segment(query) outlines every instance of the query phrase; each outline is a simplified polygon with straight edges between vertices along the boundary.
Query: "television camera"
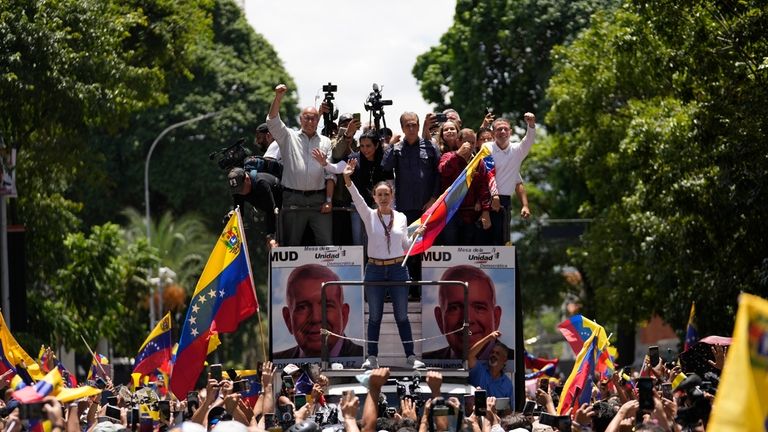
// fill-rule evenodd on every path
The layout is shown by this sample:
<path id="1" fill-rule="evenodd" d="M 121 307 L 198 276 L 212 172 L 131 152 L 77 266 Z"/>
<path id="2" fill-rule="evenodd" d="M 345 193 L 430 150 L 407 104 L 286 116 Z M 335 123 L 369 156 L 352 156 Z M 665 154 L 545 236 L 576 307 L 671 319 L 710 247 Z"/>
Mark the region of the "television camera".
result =
<path id="1" fill-rule="evenodd" d="M 382 107 L 394 104 L 392 100 L 384 100 L 381 91 L 382 93 L 383 85 L 381 88 L 374 82 L 372 86 L 373 91 L 369 95 L 364 104 L 365 109 L 370 112 L 373 117 L 376 131 L 381 129 L 380 125 L 383 123 L 383 127 L 386 127 L 385 113 Z"/>

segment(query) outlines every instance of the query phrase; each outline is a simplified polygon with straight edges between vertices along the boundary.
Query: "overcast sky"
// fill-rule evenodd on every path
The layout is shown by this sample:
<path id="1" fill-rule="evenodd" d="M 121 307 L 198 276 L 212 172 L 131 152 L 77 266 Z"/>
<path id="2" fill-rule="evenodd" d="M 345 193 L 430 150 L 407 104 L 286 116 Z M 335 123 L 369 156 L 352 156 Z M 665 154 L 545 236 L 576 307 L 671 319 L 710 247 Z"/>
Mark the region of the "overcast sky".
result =
<path id="1" fill-rule="evenodd" d="M 385 108 L 387 123 L 397 134 L 400 130 L 398 120 L 402 111 L 415 111 L 421 116 L 434 108 L 423 100 L 411 71 L 417 56 L 436 44 L 452 23 L 456 0 L 392 0 L 376 1 L 368 0 L 284 1 L 245 0 L 245 10 L 249 22 L 257 32 L 266 37 L 279 54 L 287 70 L 297 84 L 300 107 L 315 105 L 315 97 L 319 94 L 318 105 L 322 98 L 321 86 L 330 81 L 338 86 L 335 103 L 340 112 L 361 112 L 364 123 L 369 118 L 362 106 L 374 82 L 383 87 L 383 98 L 393 100 L 394 104 Z"/>

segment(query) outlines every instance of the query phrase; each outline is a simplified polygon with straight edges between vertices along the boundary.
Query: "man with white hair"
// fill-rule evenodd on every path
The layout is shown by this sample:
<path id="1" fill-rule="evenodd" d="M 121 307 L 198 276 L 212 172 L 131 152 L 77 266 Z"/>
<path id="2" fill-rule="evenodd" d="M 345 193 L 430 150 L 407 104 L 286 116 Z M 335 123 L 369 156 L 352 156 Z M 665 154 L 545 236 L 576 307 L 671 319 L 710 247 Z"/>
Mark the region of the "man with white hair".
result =
<path id="1" fill-rule="evenodd" d="M 299 246 L 305 229 L 308 224 L 315 235 L 315 245 L 332 245 L 332 197 L 335 185 L 335 178 L 333 174 L 327 174 L 323 168 L 312 156 L 312 149 L 320 149 L 326 156 L 331 154 L 331 139 L 316 133 L 320 115 L 315 107 L 307 107 L 302 110 L 300 117 L 301 131 L 295 131 L 289 128 L 280 120 L 279 112 L 282 99 L 289 89 L 284 83 L 275 87 L 275 96 L 268 115 L 267 122 L 268 128 L 278 145 L 283 164 L 283 173 L 281 182 L 283 187 L 283 208 L 296 208 L 297 210 L 286 212 L 282 220 L 283 234 L 282 243 L 288 246 Z"/>

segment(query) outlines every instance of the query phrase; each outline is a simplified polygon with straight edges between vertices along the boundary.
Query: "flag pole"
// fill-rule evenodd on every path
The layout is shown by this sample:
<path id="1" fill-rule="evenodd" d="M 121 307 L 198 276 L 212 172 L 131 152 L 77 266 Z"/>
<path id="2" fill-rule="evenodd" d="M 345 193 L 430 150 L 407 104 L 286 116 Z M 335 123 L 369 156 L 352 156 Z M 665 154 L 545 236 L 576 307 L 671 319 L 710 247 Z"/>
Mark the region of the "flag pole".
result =
<path id="1" fill-rule="evenodd" d="M 240 206 L 236 206 L 235 210 L 238 220 L 238 225 L 241 229 L 242 245 L 246 258 L 247 267 L 253 293 L 257 306 L 256 313 L 258 322 L 259 332 L 264 359 L 268 359 L 264 342 L 265 338 L 264 337 L 259 304 L 254 282 L 246 238 L 240 211 Z"/>
<path id="2" fill-rule="evenodd" d="M 415 235 L 413 239 L 412 238 L 411 243 L 407 252 L 401 265 L 401 267 L 405 267 L 407 263 L 407 261 L 414 246 L 420 236 L 419 235 Z M 429 221 L 434 213 L 435 212 L 431 212 L 426 219 L 417 230 L 417 232 L 420 228 L 425 226 L 424 231 L 426 231 L 426 226 Z M 423 236 L 424 232 L 420 235 Z"/>
<path id="3" fill-rule="evenodd" d="M 110 384 L 111 383 L 111 379 L 106 373 L 106 372 L 101 364 L 100 359 L 97 358 L 96 355 L 89 345 L 85 339 L 82 334 L 80 336 L 82 341 L 83 341 L 92 356 L 93 360 L 98 366 L 101 372 Z"/>

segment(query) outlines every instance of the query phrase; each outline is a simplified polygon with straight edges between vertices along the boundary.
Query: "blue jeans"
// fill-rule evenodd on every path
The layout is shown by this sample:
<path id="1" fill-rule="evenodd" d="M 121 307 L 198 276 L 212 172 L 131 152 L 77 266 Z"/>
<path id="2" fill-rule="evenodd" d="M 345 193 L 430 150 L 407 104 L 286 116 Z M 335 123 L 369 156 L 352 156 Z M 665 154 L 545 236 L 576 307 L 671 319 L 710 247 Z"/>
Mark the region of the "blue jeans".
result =
<path id="1" fill-rule="evenodd" d="M 408 286 L 365 286 L 365 293 L 369 307 L 368 338 L 368 355 L 378 356 L 378 343 L 370 342 L 378 342 L 383 314 L 385 295 L 389 292 L 392 302 L 394 314 L 400 336 L 402 341 L 411 341 L 413 337 L 407 313 L 408 303 Z M 383 266 L 368 263 L 366 267 L 365 276 L 365 282 L 396 281 L 409 281 L 408 269 L 399 263 Z M 403 343 L 406 356 L 414 355 L 414 347 L 413 342 Z"/>

